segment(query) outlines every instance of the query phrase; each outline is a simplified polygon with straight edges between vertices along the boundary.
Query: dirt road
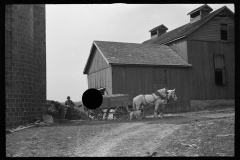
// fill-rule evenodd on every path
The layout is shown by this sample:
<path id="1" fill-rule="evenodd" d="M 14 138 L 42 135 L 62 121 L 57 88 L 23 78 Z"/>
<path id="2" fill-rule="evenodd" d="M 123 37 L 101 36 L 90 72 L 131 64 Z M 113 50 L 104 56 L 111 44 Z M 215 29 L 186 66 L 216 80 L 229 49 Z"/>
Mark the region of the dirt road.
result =
<path id="1" fill-rule="evenodd" d="M 18 156 L 29 157 L 27 156 L 45 157 L 54 156 L 61 157 L 65 156 L 74 157 L 109 157 L 134 156 L 138 157 L 147 156 L 150 154 L 155 152 L 157 156 L 234 156 L 234 126 L 235 112 L 234 108 L 224 109 L 225 110 L 209 111 L 193 112 L 181 114 L 168 114 L 162 119 L 155 119 L 151 118 L 129 122 L 130 121 L 120 122 L 113 121 L 101 122 L 88 122 L 75 124 L 71 123 L 67 124 L 55 125 L 47 127 L 40 127 L 23 130 L 6 136 L 6 146 L 7 156 Z"/>
<path id="2" fill-rule="evenodd" d="M 117 127 L 106 132 L 102 132 L 96 135 L 83 144 L 79 140 L 75 151 L 75 155 L 78 156 L 96 157 L 121 156 L 146 156 L 150 153 L 159 152 L 159 148 L 166 148 L 170 141 L 170 139 L 167 139 L 172 133 L 192 123 L 196 123 L 198 121 L 203 121 L 228 117 L 234 117 L 235 113 L 231 110 L 223 110 L 225 111 L 211 112 L 202 112 L 202 114 L 195 112 L 190 113 L 183 115 L 169 115 L 162 119 L 152 119 L 141 121 L 142 122 L 137 121 L 133 123 L 124 123 Z M 81 130 L 79 130 L 79 134 L 81 134 Z M 159 157 L 162 153 L 158 153 Z"/>
<path id="3" fill-rule="evenodd" d="M 135 122 L 137 123 L 126 123 L 106 133 L 101 133 L 95 136 L 84 144 L 82 144 L 79 141 L 76 150 L 76 156 L 91 156 L 95 157 L 98 156 L 102 157 L 109 156 L 141 156 L 145 155 L 146 151 L 152 152 L 153 150 L 157 148 L 161 139 L 170 134 L 175 130 L 179 128 L 179 125 L 165 124 L 151 124 L 146 126 L 145 123 Z"/>

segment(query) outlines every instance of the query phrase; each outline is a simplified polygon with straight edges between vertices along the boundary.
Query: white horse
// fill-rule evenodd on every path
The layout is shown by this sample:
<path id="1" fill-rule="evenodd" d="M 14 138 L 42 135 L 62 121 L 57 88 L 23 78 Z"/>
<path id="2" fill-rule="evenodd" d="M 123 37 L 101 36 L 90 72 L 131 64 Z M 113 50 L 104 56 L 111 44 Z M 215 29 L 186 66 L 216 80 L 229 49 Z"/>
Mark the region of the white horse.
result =
<path id="1" fill-rule="evenodd" d="M 154 117 L 157 117 L 159 112 L 158 111 L 160 104 L 162 107 L 160 108 L 162 117 L 163 115 L 163 110 L 169 99 L 172 96 L 174 100 L 177 100 L 177 97 L 175 93 L 175 89 L 171 90 L 168 90 L 165 88 L 157 90 L 155 93 L 154 93 L 150 95 L 142 95 L 142 94 L 137 96 L 133 98 L 133 109 L 136 110 L 142 109 L 147 106 L 149 105 L 151 106 L 155 106 L 154 111 Z M 143 113 L 143 117 L 145 117 L 144 112 Z"/>

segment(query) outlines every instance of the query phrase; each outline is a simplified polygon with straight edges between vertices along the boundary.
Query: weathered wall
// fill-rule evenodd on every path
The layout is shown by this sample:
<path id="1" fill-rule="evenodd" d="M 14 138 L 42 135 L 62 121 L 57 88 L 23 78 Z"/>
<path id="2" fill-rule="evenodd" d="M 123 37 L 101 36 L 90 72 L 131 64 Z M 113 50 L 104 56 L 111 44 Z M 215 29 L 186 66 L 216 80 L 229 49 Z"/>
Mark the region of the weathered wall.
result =
<path id="1" fill-rule="evenodd" d="M 176 68 L 158 67 L 136 66 L 112 66 L 112 84 L 113 94 L 130 94 L 132 98 L 140 94 L 152 94 L 157 90 L 166 87 L 170 89 L 176 89 L 177 96 L 179 102 L 174 104 L 167 105 L 165 112 L 171 112 L 190 111 L 190 98 L 191 94 L 188 90 L 192 91 L 188 85 L 189 83 L 189 68 Z M 163 73 L 166 69 L 166 82 Z M 156 78 L 160 80 L 156 82 Z"/>
<path id="2" fill-rule="evenodd" d="M 45 5 L 6 5 L 5 10 L 5 58 L 5 91 L 6 123 L 7 126 L 12 126 L 19 125 L 31 120 L 36 116 L 39 116 L 46 102 L 46 48 L 45 43 L 46 39 L 45 32 Z"/>
<path id="3" fill-rule="evenodd" d="M 178 40 L 168 44 L 167 45 L 183 58 L 186 62 L 188 62 L 188 58 L 187 47 L 187 43 L 186 39 L 180 39 L 182 40 Z"/>
<path id="4" fill-rule="evenodd" d="M 235 83 L 235 58 L 234 43 L 211 42 L 201 41 L 188 41 L 188 56 L 189 62 L 192 66 L 190 77 L 191 81 L 189 84 L 194 92 L 192 94 L 192 99 L 195 100 L 223 99 L 234 99 Z M 213 54 L 220 54 L 224 55 L 224 61 L 226 73 L 226 85 L 220 86 L 216 85 L 215 82 L 214 66 L 213 59 Z"/>
<path id="5" fill-rule="evenodd" d="M 220 24 L 228 24 L 228 32 L 229 40 L 230 42 L 234 41 L 235 34 L 234 31 L 234 17 L 219 17 L 217 15 L 211 19 L 198 29 L 190 34 L 191 35 L 188 35 L 187 39 L 194 39 L 212 41 L 220 41 Z M 228 13 L 229 15 L 230 16 L 230 13 Z M 227 13 L 226 10 L 225 12 Z"/>
<path id="6" fill-rule="evenodd" d="M 88 70 L 89 70 L 87 74 L 88 84 L 88 88 L 99 88 L 106 87 L 108 93 L 110 94 L 112 93 L 111 84 L 112 86 L 112 81 L 111 74 L 112 76 L 111 70 L 111 66 L 109 66 L 99 51 L 94 47 L 92 53 L 93 51 L 93 57 L 92 55 L 91 61 L 89 65 L 90 66 Z"/>
<path id="7" fill-rule="evenodd" d="M 109 67 L 109 66 L 106 61 L 103 57 L 99 51 L 99 50 L 96 49 L 96 47 L 94 47 L 92 53 L 93 51 L 93 56 L 89 65 L 90 67 L 88 73 L 93 73 L 104 69 L 108 67 Z"/>
<path id="8" fill-rule="evenodd" d="M 106 87 L 106 89 L 108 93 L 108 94 L 112 94 L 112 88 L 111 67 L 108 67 L 108 68 L 94 72 L 95 73 L 90 73 L 87 75 L 88 83 L 88 88 L 94 88 L 98 89 L 99 88 Z"/>

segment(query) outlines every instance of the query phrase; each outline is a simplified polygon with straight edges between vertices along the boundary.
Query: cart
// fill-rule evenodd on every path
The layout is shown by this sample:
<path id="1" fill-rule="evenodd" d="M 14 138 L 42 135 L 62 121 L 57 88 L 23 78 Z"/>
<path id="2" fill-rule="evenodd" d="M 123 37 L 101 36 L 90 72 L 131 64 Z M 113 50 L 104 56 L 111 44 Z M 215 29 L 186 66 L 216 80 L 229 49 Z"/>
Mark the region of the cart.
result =
<path id="1" fill-rule="evenodd" d="M 96 109 L 91 109 L 93 110 L 88 109 L 88 115 L 90 114 L 93 118 L 95 120 L 102 120 L 107 119 L 109 114 L 113 114 L 113 119 L 120 120 L 125 120 L 129 118 L 129 112 L 133 110 L 132 107 L 132 103 L 131 96 L 127 94 L 115 94 L 111 95 L 103 95 L 103 101 L 100 107 Z"/>
<path id="2" fill-rule="evenodd" d="M 125 120 L 129 118 L 129 114 L 132 110 L 133 111 L 132 103 L 132 99 L 130 95 L 126 94 L 116 94 L 108 95 L 106 88 L 99 88 L 98 90 L 100 91 L 103 97 L 103 101 L 100 107 L 96 109 L 93 110 L 87 109 L 88 111 L 88 117 L 90 112 L 90 114 L 94 120 L 100 120 L 107 119 L 109 114 L 113 114 L 113 119 L 121 120 Z M 150 104 L 147 104 L 143 109 L 142 107 L 144 114 L 144 119 L 145 117 L 147 112 L 150 108 L 154 108 L 154 106 Z M 171 102 L 164 105 L 167 105 L 178 102 L 178 101 L 174 102 Z"/>

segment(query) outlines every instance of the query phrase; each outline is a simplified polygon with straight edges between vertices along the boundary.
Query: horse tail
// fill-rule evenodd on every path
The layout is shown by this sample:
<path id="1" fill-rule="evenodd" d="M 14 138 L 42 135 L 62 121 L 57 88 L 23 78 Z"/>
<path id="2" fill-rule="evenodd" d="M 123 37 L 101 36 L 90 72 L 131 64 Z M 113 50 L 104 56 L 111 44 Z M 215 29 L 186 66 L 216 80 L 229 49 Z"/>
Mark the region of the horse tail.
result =
<path id="1" fill-rule="evenodd" d="M 134 101 L 134 98 L 133 101 L 133 103 L 132 107 L 133 105 L 133 110 L 136 110 L 136 105 Z"/>

